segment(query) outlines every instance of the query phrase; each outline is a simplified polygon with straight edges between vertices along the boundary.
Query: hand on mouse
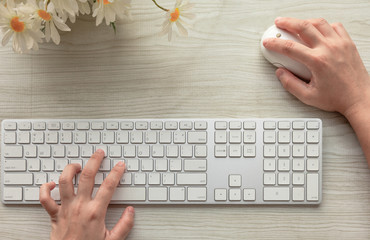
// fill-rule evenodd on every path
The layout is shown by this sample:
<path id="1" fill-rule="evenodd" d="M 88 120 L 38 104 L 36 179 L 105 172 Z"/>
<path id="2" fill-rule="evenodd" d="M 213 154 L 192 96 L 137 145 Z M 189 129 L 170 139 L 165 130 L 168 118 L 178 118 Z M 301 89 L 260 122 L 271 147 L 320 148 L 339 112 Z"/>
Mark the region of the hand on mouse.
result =
<path id="1" fill-rule="evenodd" d="M 370 79 L 354 43 L 340 22 L 331 25 L 323 19 L 302 20 L 290 18 L 277 18 L 275 22 L 276 26 L 299 35 L 302 40 L 307 46 L 291 41 L 282 40 L 277 38 L 269 39 L 264 42 L 264 46 L 268 49 L 284 54 L 306 65 L 312 73 L 312 77 L 308 83 L 303 82 L 286 70 L 284 69 L 278 69 L 276 73 L 283 86 L 291 93 L 303 102 L 327 111 L 337 111 L 345 115 L 354 107 L 360 104 L 364 101 L 364 96 L 370 96 Z"/>
<path id="2" fill-rule="evenodd" d="M 264 41 L 264 47 L 270 50 L 278 52 L 304 64 L 312 72 L 312 77 L 307 84 L 299 79 L 287 70 L 282 68 L 277 69 L 276 74 L 284 88 L 303 102 L 309 105 L 314 106 L 327 111 L 337 111 L 344 115 L 350 122 L 358 137 L 370 165 L 370 128 L 369 124 L 370 118 L 370 78 L 358 52 L 354 43 L 341 23 L 329 24 L 325 19 L 318 19 L 302 20 L 291 18 L 278 18 L 274 21 L 277 27 L 298 35 L 307 46 L 291 41 L 284 40 L 276 38 L 272 39 L 268 39 Z"/>
<path id="3" fill-rule="evenodd" d="M 51 190 L 55 188 L 56 185 L 53 181 L 42 185 L 40 189 L 40 201 L 42 205 L 50 215 L 52 224 L 51 239 L 55 240 L 59 239 L 100 240 L 106 239 L 113 240 L 125 239 L 134 224 L 134 211 L 133 207 L 127 207 L 119 220 L 112 230 L 107 229 L 105 223 L 105 218 L 108 206 L 114 192 L 125 170 L 125 166 L 123 162 L 118 163 L 111 171 L 100 187 L 94 198 L 92 198 L 95 176 L 104 157 L 104 151 L 98 149 L 92 156 L 82 171 L 79 182 L 77 194 L 74 193 L 74 188 L 72 181 L 75 175 L 81 171 L 81 166 L 78 164 L 70 164 L 66 166 L 59 180 L 59 188 L 61 200 L 61 205 L 57 205 L 50 195 Z"/>

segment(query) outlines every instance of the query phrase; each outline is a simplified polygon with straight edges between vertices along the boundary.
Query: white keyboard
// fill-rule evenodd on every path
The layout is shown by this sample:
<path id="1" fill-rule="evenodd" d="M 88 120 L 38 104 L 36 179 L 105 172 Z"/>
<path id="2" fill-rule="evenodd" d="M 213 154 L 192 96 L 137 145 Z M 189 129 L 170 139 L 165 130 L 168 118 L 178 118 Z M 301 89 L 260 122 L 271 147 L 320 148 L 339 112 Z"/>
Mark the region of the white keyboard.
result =
<path id="1" fill-rule="evenodd" d="M 322 123 L 320 119 L 299 119 L 136 119 L 124 120 L 120 119 L 88 120 L 49 119 L 35 120 L 6 120 L 2 121 L 1 158 L 1 178 L 2 202 L 6 204 L 39 204 L 39 186 L 46 182 L 53 181 L 58 185 L 51 193 L 56 202 L 60 200 L 58 184 L 59 176 L 67 164 L 78 163 L 83 167 L 96 149 L 103 149 L 106 155 L 95 178 L 94 194 L 117 161 L 125 161 L 127 169 L 111 200 L 111 204 L 320 204 L 322 197 Z M 79 176 L 74 179 L 76 190 Z"/>

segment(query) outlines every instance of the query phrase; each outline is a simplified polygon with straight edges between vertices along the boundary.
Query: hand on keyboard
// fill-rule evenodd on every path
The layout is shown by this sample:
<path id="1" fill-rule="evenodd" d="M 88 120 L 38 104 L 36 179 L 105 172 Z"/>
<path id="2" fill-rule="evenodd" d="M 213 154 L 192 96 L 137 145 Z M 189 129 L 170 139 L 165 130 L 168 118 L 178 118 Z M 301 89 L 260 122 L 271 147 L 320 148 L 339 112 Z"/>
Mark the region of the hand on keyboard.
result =
<path id="1" fill-rule="evenodd" d="M 92 156 L 81 173 L 79 180 L 79 184 L 77 194 L 75 192 L 73 181 L 74 176 L 82 170 L 80 164 L 69 164 L 64 170 L 59 180 L 59 186 L 61 205 L 59 206 L 52 198 L 50 194 L 51 190 L 57 185 L 54 182 L 44 183 L 40 189 L 40 201 L 43 206 L 51 217 L 52 226 L 51 239 L 70 239 L 71 235 L 75 239 L 107 239 L 116 240 L 126 238 L 134 223 L 134 211 L 133 207 L 127 207 L 118 222 L 113 229 L 109 231 L 105 225 L 105 217 L 108 205 L 115 190 L 125 170 L 125 166 L 123 162 L 118 162 L 104 181 L 93 199 L 91 198 L 94 187 L 94 179 L 104 157 L 104 151 L 98 149 Z"/>

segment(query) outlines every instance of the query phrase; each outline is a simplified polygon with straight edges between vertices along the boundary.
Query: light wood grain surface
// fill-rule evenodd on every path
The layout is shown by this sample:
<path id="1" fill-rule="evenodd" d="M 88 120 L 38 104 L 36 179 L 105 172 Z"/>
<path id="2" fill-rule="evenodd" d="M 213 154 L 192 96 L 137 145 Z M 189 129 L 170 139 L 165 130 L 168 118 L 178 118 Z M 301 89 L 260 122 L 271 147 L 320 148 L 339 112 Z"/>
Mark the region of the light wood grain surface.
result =
<path id="1" fill-rule="evenodd" d="M 194 12 L 198 15 L 188 38 L 175 37 L 172 42 L 158 35 L 164 14 L 148 0 L 137 0 L 133 2 L 133 21 L 121 21 L 117 23 L 117 36 L 108 26 L 95 27 L 94 20 L 88 17 L 82 17 L 74 24 L 70 24 L 72 32 L 62 34 L 62 45 L 43 44 L 37 53 L 21 55 L 14 54 L 10 47 L 0 48 L 0 120 L 11 118 L 210 118 L 287 117 L 320 117 L 323 121 L 323 202 L 319 207 L 238 206 L 137 206 L 135 226 L 128 239 L 370 239 L 370 173 L 355 134 L 345 118 L 336 113 L 329 113 L 304 105 L 284 90 L 274 75 L 274 68 L 262 57 L 259 47 L 260 37 L 278 15 L 302 18 L 324 17 L 330 22 L 342 22 L 357 45 L 366 66 L 370 71 L 370 2 L 366 0 L 318 1 L 263 0 L 259 1 L 242 0 L 191 0 L 197 3 Z M 49 215 L 39 206 L 8 206 L 0 204 L 0 239 L 47 239 L 50 231 Z M 123 205 L 109 207 L 106 221 L 109 228 L 113 226 L 124 209 Z M 162 5 L 172 7 L 175 0 L 161 0 Z"/>

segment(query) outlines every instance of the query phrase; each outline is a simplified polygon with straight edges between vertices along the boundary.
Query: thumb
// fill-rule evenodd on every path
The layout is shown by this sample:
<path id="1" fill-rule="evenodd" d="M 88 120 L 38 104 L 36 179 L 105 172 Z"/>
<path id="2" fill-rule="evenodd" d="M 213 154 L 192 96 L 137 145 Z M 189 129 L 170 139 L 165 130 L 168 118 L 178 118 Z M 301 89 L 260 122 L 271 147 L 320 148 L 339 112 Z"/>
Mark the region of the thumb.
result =
<path id="1" fill-rule="evenodd" d="M 125 209 L 119 220 L 110 232 L 110 238 L 108 239 L 114 240 L 118 240 L 125 239 L 134 225 L 134 218 L 135 212 L 134 207 L 130 206 Z"/>
<path id="2" fill-rule="evenodd" d="M 296 97 L 301 101 L 307 104 L 309 104 L 311 92 L 308 84 L 303 81 L 286 69 L 282 68 L 278 68 L 276 71 L 276 75 L 285 89 L 290 93 Z"/>

